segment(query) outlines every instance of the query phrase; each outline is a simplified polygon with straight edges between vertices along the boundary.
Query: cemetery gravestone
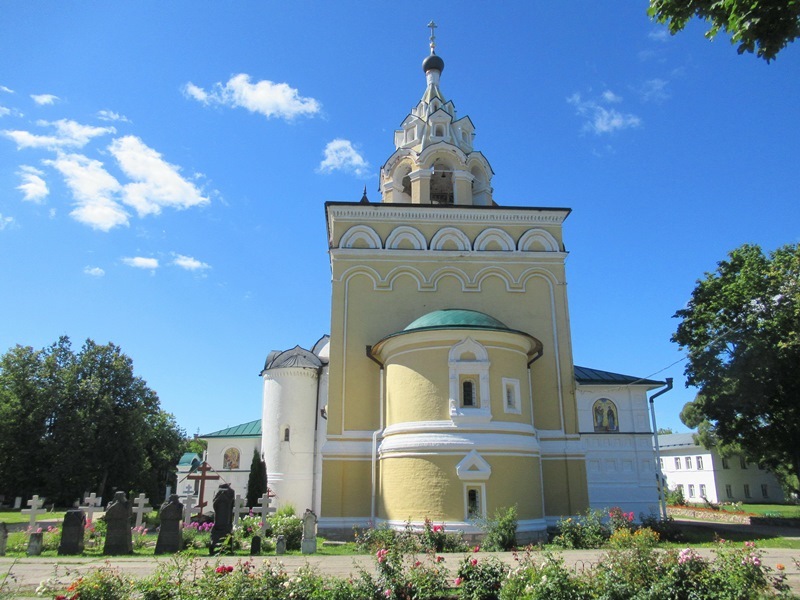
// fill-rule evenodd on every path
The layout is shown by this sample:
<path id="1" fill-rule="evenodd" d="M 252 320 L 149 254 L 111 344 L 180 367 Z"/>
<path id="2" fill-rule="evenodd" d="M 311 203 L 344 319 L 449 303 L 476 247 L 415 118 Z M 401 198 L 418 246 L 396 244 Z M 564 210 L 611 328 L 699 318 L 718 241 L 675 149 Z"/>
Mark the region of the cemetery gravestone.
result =
<path id="1" fill-rule="evenodd" d="M 261 537 L 256 535 L 252 538 L 250 552 L 250 556 L 255 556 L 260 555 L 261 551 Z"/>
<path id="2" fill-rule="evenodd" d="M 284 535 L 278 535 L 276 539 L 276 554 L 281 555 L 285 554 L 286 550 L 286 543 Z"/>
<path id="3" fill-rule="evenodd" d="M 4 556 L 6 551 L 7 542 L 8 536 L 8 530 L 6 524 L 0 521 L 0 556 Z"/>
<path id="4" fill-rule="evenodd" d="M 27 551 L 28 556 L 39 556 L 43 549 L 43 532 L 32 532 L 30 534 L 28 546 Z"/>
<path id="5" fill-rule="evenodd" d="M 14 506 L 13 508 L 16 510 L 21 508 L 22 504 L 22 497 L 15 497 Z"/>
<path id="6" fill-rule="evenodd" d="M 59 555 L 73 555 L 82 554 L 84 549 L 84 531 L 86 524 L 86 515 L 80 508 L 67 511 L 64 518 L 58 552 Z"/>
<path id="7" fill-rule="evenodd" d="M 302 533 L 301 550 L 302 554 L 311 554 L 316 553 L 317 549 L 316 530 L 317 518 L 314 512 L 307 508 L 302 519 L 303 526 Z"/>
<path id="8" fill-rule="evenodd" d="M 177 494 L 172 494 L 168 502 L 163 504 L 160 510 L 160 526 L 155 551 L 156 555 L 160 554 L 175 553 L 181 551 L 183 547 L 181 524 L 184 508 Z"/>
<path id="9" fill-rule="evenodd" d="M 108 506 L 105 513 L 105 519 L 107 527 L 106 538 L 103 553 L 106 555 L 133 554 L 131 526 L 130 525 L 132 512 L 130 504 L 125 493 L 119 491 L 115 493 L 114 499 Z"/>
<path id="10" fill-rule="evenodd" d="M 235 497 L 235 493 L 229 484 L 222 484 L 219 488 L 214 497 L 213 503 L 214 513 L 214 525 L 211 531 L 211 543 L 210 552 L 212 555 L 216 554 L 219 546 L 222 541 L 231 534 L 232 530 L 233 506 Z"/>
<path id="11" fill-rule="evenodd" d="M 102 512 L 102 497 L 97 498 L 96 493 L 92 493 L 83 499 L 85 505 L 81 507 L 87 515 L 87 521 L 91 523 L 94 521 L 94 512 Z"/>
<path id="12" fill-rule="evenodd" d="M 189 526 L 191 522 L 192 513 L 197 512 L 199 513 L 201 509 L 197 504 L 197 498 L 191 495 L 186 497 L 185 501 L 184 516 L 184 526 Z"/>
<path id="13" fill-rule="evenodd" d="M 276 509 L 270 506 L 271 500 L 268 492 L 263 494 L 261 498 L 258 499 L 258 503 L 261 507 L 251 509 L 253 513 L 261 513 L 260 528 L 260 534 L 262 538 L 266 536 L 267 520 L 269 514 L 274 513 Z"/>
<path id="14" fill-rule="evenodd" d="M 237 494 L 234 501 L 234 517 L 233 515 L 234 522 L 234 526 L 238 525 L 242 513 L 247 514 L 251 511 L 245 504 L 245 499 L 238 494 Z"/>
<path id="15" fill-rule="evenodd" d="M 44 498 L 40 499 L 38 495 L 34 495 L 30 501 L 26 504 L 31 508 L 27 509 L 23 509 L 19 512 L 23 514 L 29 514 L 30 518 L 29 529 L 34 530 L 36 526 L 36 520 L 38 515 L 46 513 L 46 510 L 42 508 L 44 503 Z"/>
<path id="16" fill-rule="evenodd" d="M 144 493 L 140 493 L 134 500 L 134 507 L 132 510 L 136 515 L 135 527 L 137 528 L 141 527 L 144 515 L 152 511 L 152 507 L 148 505 L 149 499 L 145 497 Z"/>

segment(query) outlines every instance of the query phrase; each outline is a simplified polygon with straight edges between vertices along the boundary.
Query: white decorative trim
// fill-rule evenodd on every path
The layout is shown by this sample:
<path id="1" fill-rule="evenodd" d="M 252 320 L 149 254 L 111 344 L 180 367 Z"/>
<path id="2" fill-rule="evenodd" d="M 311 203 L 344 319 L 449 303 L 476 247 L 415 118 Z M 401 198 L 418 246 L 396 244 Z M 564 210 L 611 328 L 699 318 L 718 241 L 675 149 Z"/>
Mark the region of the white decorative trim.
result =
<path id="1" fill-rule="evenodd" d="M 555 252 L 559 251 L 559 246 L 557 240 L 547 231 L 540 229 L 531 229 L 524 233 L 520 238 L 517 245 L 519 251 L 527 252 L 540 251 L 533 249 L 534 244 L 541 244 L 546 252 Z"/>
<path id="2" fill-rule="evenodd" d="M 410 242 L 413 250 L 427 250 L 427 241 L 422 233 L 415 228 L 403 225 L 394 229 L 387 238 L 385 245 L 385 249 L 400 249 L 401 244 L 406 241 Z"/>
<path id="3" fill-rule="evenodd" d="M 372 228 L 365 225 L 355 225 L 347 230 L 340 238 L 338 246 L 341 248 L 355 248 L 357 242 L 362 241 L 366 242 L 369 249 L 380 249 L 382 246 L 381 238 Z"/>
<path id="4" fill-rule="evenodd" d="M 456 473 L 460 480 L 465 481 L 487 481 L 491 475 L 491 467 L 487 461 L 481 457 L 479 453 L 473 449 L 456 466 Z"/>
<path id="5" fill-rule="evenodd" d="M 546 208 L 519 209 L 501 208 L 449 207 L 445 209 L 426 205 L 402 206 L 395 206 L 391 204 L 372 204 L 368 206 L 349 204 L 342 205 L 328 204 L 329 231 L 333 231 L 332 220 L 351 220 L 356 223 L 368 220 L 375 222 L 404 222 L 409 223 L 416 220 L 427 222 L 442 222 L 451 225 L 456 223 L 473 224 L 478 223 L 493 224 L 538 224 L 561 225 L 569 213 L 570 209 Z"/>
<path id="6" fill-rule="evenodd" d="M 423 421 L 399 423 L 387 426 L 383 432 L 384 436 L 407 434 L 415 434 L 435 432 L 441 432 L 445 433 L 454 432 L 465 435 L 462 428 L 450 420 L 441 420 L 439 421 Z M 536 433 L 530 424 L 506 421 L 492 421 L 470 429 L 471 433 L 520 434 L 534 436 Z"/>
<path id="7" fill-rule="evenodd" d="M 521 414 L 521 398 L 520 383 L 518 379 L 508 378 L 503 377 L 501 381 L 501 388 L 503 391 L 503 397 L 502 399 L 505 414 Z M 513 400 L 512 406 L 508 404 L 508 394 L 510 388 Z"/>
<path id="8" fill-rule="evenodd" d="M 445 227 L 436 232 L 432 238 L 430 244 L 430 250 L 441 251 L 445 250 L 445 245 L 449 242 L 453 242 L 456 246 L 455 250 L 462 252 L 471 250 L 471 243 L 467 235 L 462 231 L 454 227 Z"/>
<path id="9" fill-rule="evenodd" d="M 502 454 L 515 453 L 532 456 L 537 456 L 540 452 L 539 444 L 534 436 L 496 433 L 471 433 L 458 431 L 451 433 L 425 433 L 385 436 L 381 442 L 379 452 L 382 458 L 391 454 L 413 452 L 417 453 L 468 452 L 473 449 L 480 449 L 482 453 L 494 452 Z"/>
<path id="10" fill-rule="evenodd" d="M 501 229 L 497 228 L 488 228 L 480 233 L 476 238 L 473 244 L 473 248 L 477 251 L 489 251 L 488 247 L 492 242 L 496 242 L 500 247 L 500 251 L 507 252 L 514 251 L 517 247 L 509 234 Z"/>
<path id="11" fill-rule="evenodd" d="M 449 353 L 449 406 L 450 416 L 454 423 L 472 423 L 485 422 L 491 420 L 491 399 L 489 389 L 489 366 L 488 353 L 485 347 L 468 336 L 463 340 L 453 345 Z M 473 407 L 463 406 L 462 399 L 462 382 L 466 376 L 474 376 L 477 380 L 474 392 L 477 392 L 477 406 Z M 468 353 L 475 355 L 475 360 L 462 360 L 462 356 Z"/>
<path id="12" fill-rule="evenodd" d="M 469 521 L 471 517 L 469 513 L 469 504 L 468 497 L 470 489 L 475 489 L 479 492 L 480 498 L 479 512 L 478 519 L 485 519 L 487 515 L 486 485 L 483 483 L 466 482 L 463 484 L 464 498 L 464 520 Z M 475 516 L 472 517 L 474 520 Z"/>

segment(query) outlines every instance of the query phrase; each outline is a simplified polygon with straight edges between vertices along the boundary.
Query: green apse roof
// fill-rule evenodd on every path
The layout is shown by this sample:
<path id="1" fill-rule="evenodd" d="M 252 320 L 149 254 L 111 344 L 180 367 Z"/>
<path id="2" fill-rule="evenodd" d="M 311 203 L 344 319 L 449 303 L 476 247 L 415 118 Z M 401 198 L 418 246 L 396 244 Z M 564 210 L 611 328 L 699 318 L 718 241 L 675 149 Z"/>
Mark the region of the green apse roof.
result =
<path id="1" fill-rule="evenodd" d="M 239 425 L 231 427 L 207 434 L 199 436 L 200 438 L 221 437 L 260 437 L 262 433 L 261 424 L 261 419 L 256 420 Z"/>
<path id="2" fill-rule="evenodd" d="M 504 323 L 482 312 L 464 309 L 444 309 L 429 313 L 420 317 L 404 328 L 405 332 L 424 329 L 467 328 L 512 331 Z"/>

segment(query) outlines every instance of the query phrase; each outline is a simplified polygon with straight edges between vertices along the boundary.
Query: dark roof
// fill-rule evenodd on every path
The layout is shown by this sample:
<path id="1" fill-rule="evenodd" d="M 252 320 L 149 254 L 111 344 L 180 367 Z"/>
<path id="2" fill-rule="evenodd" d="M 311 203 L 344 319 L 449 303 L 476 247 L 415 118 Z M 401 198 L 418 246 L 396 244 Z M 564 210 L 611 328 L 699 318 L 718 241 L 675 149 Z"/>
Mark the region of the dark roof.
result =
<path id="1" fill-rule="evenodd" d="M 442 72 L 444 68 L 444 62 L 442 58 L 437 55 L 432 51 L 431 54 L 424 59 L 422 65 L 423 71 L 427 73 L 427 71 L 432 70 L 437 70 Z"/>
<path id="2" fill-rule="evenodd" d="M 260 437 L 262 433 L 261 423 L 261 419 L 257 419 L 249 422 L 217 431 L 199 436 L 200 438 L 221 437 Z"/>
<path id="3" fill-rule="evenodd" d="M 699 446 L 694 440 L 694 433 L 679 433 L 677 434 L 666 434 L 658 435 L 658 440 L 659 448 L 664 449 L 674 447 L 684 447 Z"/>
<path id="4" fill-rule="evenodd" d="M 644 385 L 665 385 L 665 382 L 615 373 L 601 370 L 582 367 L 575 365 L 574 370 L 575 378 L 578 384 L 587 385 L 605 385 L 612 384 L 629 385 L 633 384 Z"/>
<path id="5" fill-rule="evenodd" d="M 424 329 L 446 329 L 474 328 L 510 331 L 508 326 L 491 316 L 481 312 L 472 310 L 452 308 L 434 311 L 421 316 L 405 327 L 403 331 L 408 331 Z"/>

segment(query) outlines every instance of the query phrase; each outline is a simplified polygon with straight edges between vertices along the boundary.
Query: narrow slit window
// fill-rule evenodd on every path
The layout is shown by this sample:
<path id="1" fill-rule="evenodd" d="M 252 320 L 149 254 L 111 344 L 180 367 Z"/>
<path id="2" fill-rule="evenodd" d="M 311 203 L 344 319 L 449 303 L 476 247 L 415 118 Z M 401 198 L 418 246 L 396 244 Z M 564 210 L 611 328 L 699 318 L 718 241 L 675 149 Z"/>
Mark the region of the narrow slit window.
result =
<path id="1" fill-rule="evenodd" d="M 471 380 L 465 380 L 462 384 L 462 406 L 467 407 L 476 407 L 475 389 L 474 382 Z"/>
<path id="2" fill-rule="evenodd" d="M 285 442 L 289 442 L 290 440 L 290 429 L 287 425 L 284 430 L 283 441 Z"/>

